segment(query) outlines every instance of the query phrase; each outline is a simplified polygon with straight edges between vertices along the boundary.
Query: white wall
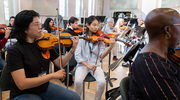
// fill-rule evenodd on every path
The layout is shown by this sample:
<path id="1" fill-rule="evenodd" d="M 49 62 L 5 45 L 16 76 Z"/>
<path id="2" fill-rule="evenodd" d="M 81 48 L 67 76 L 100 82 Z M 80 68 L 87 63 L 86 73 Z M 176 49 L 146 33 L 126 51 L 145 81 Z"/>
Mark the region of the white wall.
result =
<path id="1" fill-rule="evenodd" d="M 110 4 L 111 0 L 104 0 L 103 14 L 102 15 L 109 17 L 113 17 L 113 13 L 116 11 L 130 11 L 134 14 L 137 15 L 138 18 L 142 18 L 145 19 L 145 17 L 149 12 L 150 11 L 156 8 L 162 7 L 161 6 L 161 1 L 163 0 L 139 0 L 138 4 L 138 8 L 136 9 L 130 9 L 124 10 L 120 9 L 114 10 L 110 10 Z M 175 7 L 177 8 L 172 8 L 175 9 L 180 12 L 180 7 Z M 119 3 L 121 2 L 116 2 Z"/>
<path id="2" fill-rule="evenodd" d="M 39 12 L 40 15 L 47 16 L 56 16 L 56 9 L 58 6 L 58 0 L 8 0 L 10 8 L 10 12 L 9 16 L 14 16 L 19 12 L 26 9 L 32 9 L 38 12 Z M 94 0 L 95 2 L 94 9 L 95 14 L 93 15 L 101 15 L 109 17 L 111 17 L 113 16 L 113 12 L 118 11 L 130 11 L 134 14 L 136 14 L 138 18 L 142 18 L 144 19 L 147 13 L 153 9 L 161 6 L 161 1 L 163 0 L 139 0 L 137 9 L 128 9 L 124 10 L 118 9 L 114 10 L 110 10 L 110 6 L 111 0 Z M 68 19 L 72 16 L 75 16 L 75 8 L 76 0 L 68 0 L 68 11 L 67 15 L 69 16 L 64 17 L 64 19 Z M 8 20 L 5 20 L 4 9 L 4 0 L 0 0 L 0 15 L 1 15 L 0 19 L 0 23 L 3 23 L 8 24 Z M 86 10 L 85 18 L 86 17 L 88 17 L 88 0 L 83 0 L 82 4 L 83 6 L 81 10 L 81 16 L 85 15 L 84 14 L 84 10 Z M 180 12 L 180 8 L 178 6 L 177 8 L 173 8 Z M 121 2 L 116 2 L 119 3 Z"/>
<path id="3" fill-rule="evenodd" d="M 33 10 L 37 11 L 40 15 L 51 15 L 55 16 L 57 11 L 56 12 L 56 8 L 58 8 L 58 0 L 20 0 L 20 8 L 21 12 L 23 10 Z"/>
<path id="4" fill-rule="evenodd" d="M 8 22 L 5 22 L 4 18 L 5 20 L 4 9 L 4 0 L 0 0 L 0 16 L 1 14 L 0 19 L 0 24 L 3 24 Z"/>

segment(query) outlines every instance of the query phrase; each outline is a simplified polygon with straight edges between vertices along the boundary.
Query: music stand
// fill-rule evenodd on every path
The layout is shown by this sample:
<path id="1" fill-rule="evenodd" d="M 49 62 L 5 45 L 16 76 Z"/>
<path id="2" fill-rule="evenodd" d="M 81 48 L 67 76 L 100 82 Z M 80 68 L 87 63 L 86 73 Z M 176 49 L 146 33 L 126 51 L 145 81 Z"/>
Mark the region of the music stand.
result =
<path id="1" fill-rule="evenodd" d="M 108 88 L 108 81 L 110 85 L 112 88 L 113 86 L 113 85 L 111 81 L 112 80 L 117 80 L 117 78 L 110 78 L 110 69 L 108 69 L 108 72 L 106 74 L 106 85 L 107 83 L 106 88 L 106 92 Z M 108 66 L 110 66 L 111 60 L 111 51 L 109 54 L 109 62 Z"/>
<path id="2" fill-rule="evenodd" d="M 130 65 L 129 65 L 131 68 L 131 64 L 133 61 L 132 60 L 137 52 L 141 46 L 143 42 L 145 39 L 142 39 L 142 40 L 138 42 L 132 46 L 130 48 L 126 53 L 126 54 L 121 57 L 120 59 L 113 63 L 109 66 L 109 70 L 110 68 L 112 72 L 113 71 L 117 68 L 120 63 L 120 62 L 124 60 L 126 63 L 128 60 Z"/>
<path id="3" fill-rule="evenodd" d="M 147 29 L 143 27 L 139 27 L 139 32 L 138 30 L 137 37 L 145 36 L 144 35 L 144 34 L 146 30 Z"/>
<path id="4" fill-rule="evenodd" d="M 132 31 L 129 29 L 125 29 L 123 33 L 120 37 L 121 38 L 125 38 L 126 36 L 126 34 L 128 34 Z"/>
<path id="5" fill-rule="evenodd" d="M 130 30 L 131 31 L 126 34 L 126 35 L 129 39 L 130 37 L 135 30 L 135 28 L 131 28 Z"/>

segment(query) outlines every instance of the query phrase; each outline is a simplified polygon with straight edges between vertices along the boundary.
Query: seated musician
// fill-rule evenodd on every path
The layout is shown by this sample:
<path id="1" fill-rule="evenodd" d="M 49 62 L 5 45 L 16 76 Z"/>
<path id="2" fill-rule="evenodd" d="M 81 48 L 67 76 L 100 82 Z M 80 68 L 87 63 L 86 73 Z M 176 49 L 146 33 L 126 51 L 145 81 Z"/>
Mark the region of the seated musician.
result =
<path id="1" fill-rule="evenodd" d="M 17 42 L 17 40 L 14 35 L 13 32 L 11 32 L 7 42 L 4 47 L 4 50 L 7 50 L 9 47 L 10 46 Z M 9 23 L 8 27 L 13 27 L 15 18 L 16 17 L 12 16 L 9 18 Z"/>
<path id="2" fill-rule="evenodd" d="M 74 30 L 75 29 L 79 26 L 78 25 L 79 20 L 75 17 L 71 17 L 68 22 L 67 30 L 66 28 L 62 33 L 69 33 L 73 36 L 78 36 L 77 32 L 76 34 Z M 74 57 L 75 56 L 73 56 L 70 61 L 72 62 L 69 62 L 69 71 L 72 71 L 73 70 L 77 63 Z M 71 86 L 73 82 L 73 78 L 72 75 L 69 75 L 69 84 L 67 85 Z M 66 51 L 68 51 L 69 52 L 72 47 L 66 47 Z M 66 77 L 64 81 L 66 86 L 67 84 L 67 75 L 66 76 Z M 67 66 L 64 67 L 64 68 L 67 74 L 67 72 Z"/>
<path id="3" fill-rule="evenodd" d="M 138 32 L 140 27 L 145 27 L 143 19 L 139 18 L 141 19 L 138 19 L 138 24 L 139 25 L 135 26 L 136 32 Z"/>
<path id="4" fill-rule="evenodd" d="M 103 70 L 101 68 L 100 63 L 100 59 L 102 59 L 106 57 L 109 53 L 113 47 L 115 43 L 115 39 L 114 38 L 110 38 L 110 45 L 106 50 L 105 47 L 105 43 L 100 41 L 99 41 L 95 43 L 85 40 L 81 39 L 80 40 L 78 44 L 77 48 L 75 52 L 75 58 L 78 64 L 77 63 L 75 74 L 75 90 L 80 96 L 81 94 L 83 89 L 82 87 L 83 81 L 89 72 L 90 72 L 91 75 L 96 79 L 97 83 L 95 98 L 95 100 L 101 100 L 101 97 L 103 93 L 105 85 L 105 79 Z M 98 18 L 94 16 L 91 16 L 87 18 L 87 31 L 85 32 L 85 36 L 90 37 L 92 36 L 90 35 L 96 34 L 98 30 L 99 24 Z M 98 53 L 99 50 L 99 55 Z M 98 60 L 97 58 L 98 55 Z"/>
<path id="5" fill-rule="evenodd" d="M 113 32 L 114 24 L 114 19 L 113 18 L 109 18 L 107 19 L 107 23 L 102 29 L 102 31 L 106 34 L 112 33 Z M 113 60 L 118 60 L 117 56 L 118 52 L 118 45 L 116 42 L 113 48 Z"/>
<path id="6" fill-rule="evenodd" d="M 125 26 L 124 25 L 124 19 L 120 18 L 119 18 L 116 23 L 115 27 L 114 28 L 115 32 L 118 32 L 116 33 L 121 34 L 116 38 L 119 38 L 123 40 L 123 38 L 120 38 L 123 33 L 127 27 Z M 120 46 L 120 53 L 122 53 L 123 54 L 125 50 L 125 48 L 124 50 L 125 46 L 124 43 L 118 42 L 117 42 Z"/>
<path id="7" fill-rule="evenodd" d="M 12 46 L 8 49 L 7 58 L 7 68 L 8 73 L 10 73 L 12 77 L 10 95 L 10 99 L 13 100 L 80 100 L 80 97 L 76 93 L 61 86 L 48 81 L 52 79 L 62 79 L 62 81 L 65 77 L 65 73 L 64 69 L 58 70 L 57 72 L 53 73 L 49 73 L 49 64 L 51 60 L 56 66 L 60 67 L 64 67 L 72 56 L 77 46 L 79 39 L 78 37 L 72 37 L 71 40 L 73 41 L 73 45 L 71 51 L 65 55 L 62 59 L 62 66 L 60 64 L 60 58 L 57 53 L 53 49 L 47 50 L 45 54 L 42 51 L 39 47 L 35 40 L 39 38 L 43 35 L 41 29 L 42 28 L 39 19 L 39 14 L 33 10 L 23 10 L 17 14 L 14 23 L 14 33 L 18 41 Z"/>
<path id="8" fill-rule="evenodd" d="M 78 25 L 79 19 L 75 17 L 72 16 L 68 21 L 68 24 L 67 29 L 66 29 L 61 33 L 69 33 L 73 36 L 78 36 L 77 32 L 76 34 L 74 30 L 75 29 L 79 26 Z"/>
<path id="9" fill-rule="evenodd" d="M 53 28 L 53 19 L 51 18 L 47 18 L 44 23 L 43 25 L 42 32 L 45 33 L 51 33 L 55 35 L 56 34 L 56 30 L 51 28 L 52 26 Z"/>
<path id="10" fill-rule="evenodd" d="M 180 98 L 180 69 L 179 64 L 180 62 L 176 62 L 170 59 L 174 59 L 170 57 L 173 55 L 171 54 L 170 50 L 175 48 L 180 42 L 180 15 L 176 10 L 169 8 L 158 8 L 149 12 L 145 20 L 145 24 L 149 37 L 149 42 L 137 57 L 133 64 L 131 68 L 130 76 L 129 95 L 129 99 L 132 100 L 179 100 Z"/>
<path id="11" fill-rule="evenodd" d="M 11 32 L 11 27 L 6 27 L 5 30 L 5 35 L 3 39 L 1 40 L 0 41 L 0 51 L 5 45 L 6 44 Z M 1 76 L 1 72 L 3 68 L 6 63 L 6 62 L 2 57 L 2 56 L 1 54 L 0 61 L 0 74 Z"/>
<path id="12" fill-rule="evenodd" d="M 115 28 L 115 32 L 120 33 L 120 36 L 122 34 L 127 27 L 125 26 L 124 25 L 124 19 L 120 18 L 119 18 L 116 23 Z"/>

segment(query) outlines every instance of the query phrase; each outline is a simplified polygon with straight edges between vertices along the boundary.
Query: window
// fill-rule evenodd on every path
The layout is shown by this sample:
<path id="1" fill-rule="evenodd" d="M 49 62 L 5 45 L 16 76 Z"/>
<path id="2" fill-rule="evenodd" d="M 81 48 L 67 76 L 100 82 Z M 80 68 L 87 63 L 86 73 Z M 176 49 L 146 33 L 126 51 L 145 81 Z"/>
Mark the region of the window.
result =
<path id="1" fill-rule="evenodd" d="M 180 1 L 178 0 L 162 0 L 161 7 L 166 8 L 176 7 L 180 7 Z"/>
<path id="2" fill-rule="evenodd" d="M 5 16 L 5 20 L 9 20 L 9 13 L 8 0 L 4 0 L 4 10 Z"/>
<path id="3" fill-rule="evenodd" d="M 67 16 L 68 12 L 68 0 L 59 0 L 59 14 L 63 16 L 63 17 L 66 16 Z"/>
<path id="4" fill-rule="evenodd" d="M 88 0 L 88 16 L 93 15 L 94 15 L 94 10 L 95 0 Z"/>
<path id="5" fill-rule="evenodd" d="M 125 9 L 134 9 L 138 8 L 138 0 L 111 0 L 110 5 L 110 10 L 114 10 Z"/>
<path id="6" fill-rule="evenodd" d="M 75 13 L 76 17 L 80 17 L 81 15 L 81 0 L 76 0 L 76 10 L 75 8 L 76 14 Z"/>

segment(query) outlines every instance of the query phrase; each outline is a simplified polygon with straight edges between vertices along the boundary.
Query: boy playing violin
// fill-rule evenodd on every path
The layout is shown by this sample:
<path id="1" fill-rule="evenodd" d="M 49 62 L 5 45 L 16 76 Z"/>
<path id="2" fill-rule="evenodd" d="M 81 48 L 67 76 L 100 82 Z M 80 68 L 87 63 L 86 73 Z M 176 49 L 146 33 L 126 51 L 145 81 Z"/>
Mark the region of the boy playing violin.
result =
<path id="1" fill-rule="evenodd" d="M 74 28 L 75 30 L 78 26 L 79 19 L 75 17 L 71 17 L 68 22 L 69 25 L 68 25 L 67 29 L 62 32 L 63 33 L 69 33 L 73 36 L 77 36 L 79 35 L 75 33 Z M 69 71 L 73 70 L 73 69 L 76 65 L 77 63 L 75 59 L 74 58 L 74 54 L 71 59 L 71 62 L 69 62 Z M 69 86 L 71 86 L 73 82 L 72 75 L 69 75 Z M 66 51 L 68 51 L 69 52 L 72 47 L 66 47 Z M 66 76 L 66 77 L 64 81 L 66 86 L 67 84 L 67 75 Z M 64 67 L 64 68 L 66 72 L 67 73 L 67 66 Z"/>

